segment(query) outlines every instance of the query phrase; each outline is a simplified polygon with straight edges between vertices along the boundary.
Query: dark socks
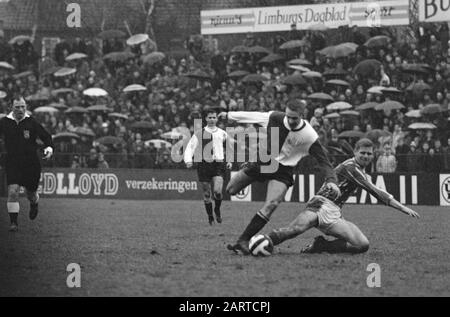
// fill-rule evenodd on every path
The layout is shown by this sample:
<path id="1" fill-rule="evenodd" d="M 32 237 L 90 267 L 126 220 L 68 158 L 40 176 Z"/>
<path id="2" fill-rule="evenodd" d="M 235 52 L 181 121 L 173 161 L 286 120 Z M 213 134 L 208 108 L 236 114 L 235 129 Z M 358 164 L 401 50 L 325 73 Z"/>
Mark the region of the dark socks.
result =
<path id="1" fill-rule="evenodd" d="M 263 218 L 258 214 L 256 214 L 252 219 L 238 240 L 241 241 L 248 241 L 265 226 L 268 221 L 267 219 Z"/>
<path id="2" fill-rule="evenodd" d="M 10 220 L 11 224 L 18 224 L 18 213 L 9 213 Z"/>
<path id="3" fill-rule="evenodd" d="M 212 202 L 205 202 L 205 207 L 208 217 L 212 217 L 213 215 L 213 207 Z"/>
<path id="4" fill-rule="evenodd" d="M 222 201 L 223 200 L 219 199 L 221 200 L 215 199 L 215 206 L 214 211 L 216 215 L 216 216 L 220 216 L 220 209 Z"/>

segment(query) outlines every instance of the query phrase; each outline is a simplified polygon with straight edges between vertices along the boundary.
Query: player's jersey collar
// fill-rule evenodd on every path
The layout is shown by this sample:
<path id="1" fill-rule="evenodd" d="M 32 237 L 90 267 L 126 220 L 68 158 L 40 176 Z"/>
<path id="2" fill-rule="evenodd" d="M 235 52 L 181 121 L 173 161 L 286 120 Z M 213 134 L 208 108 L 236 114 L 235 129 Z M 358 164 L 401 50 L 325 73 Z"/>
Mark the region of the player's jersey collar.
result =
<path id="1" fill-rule="evenodd" d="M 288 123 L 288 119 L 286 115 L 283 120 L 283 123 L 287 130 L 294 132 L 297 132 L 303 129 L 306 125 L 306 124 L 305 120 L 301 119 L 299 124 L 295 129 L 291 129 Z"/>
<path id="2" fill-rule="evenodd" d="M 13 113 L 14 112 L 10 112 L 7 116 L 7 118 L 8 118 L 17 122 L 17 123 L 22 121 L 27 118 L 31 116 L 27 113 L 25 113 L 24 117 L 20 120 L 18 121 L 14 118 Z"/>
<path id="3" fill-rule="evenodd" d="M 210 128 L 207 126 L 205 126 L 205 131 L 209 133 L 213 133 L 218 131 L 219 128 L 218 127 Z"/>

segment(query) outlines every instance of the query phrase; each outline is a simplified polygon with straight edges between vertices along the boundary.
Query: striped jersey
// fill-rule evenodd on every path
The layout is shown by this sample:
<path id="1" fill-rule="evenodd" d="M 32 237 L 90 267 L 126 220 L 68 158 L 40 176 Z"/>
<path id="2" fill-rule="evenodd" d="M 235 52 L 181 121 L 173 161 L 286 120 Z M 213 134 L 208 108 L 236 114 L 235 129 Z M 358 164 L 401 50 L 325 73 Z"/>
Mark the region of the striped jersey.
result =
<path id="1" fill-rule="evenodd" d="M 194 158 L 196 162 L 203 161 L 201 162 L 221 161 L 225 161 L 224 146 L 228 136 L 226 132 L 218 127 L 210 128 L 207 126 L 199 131 L 195 133 L 191 138 L 186 147 L 184 154 L 184 163 L 192 163 Z"/>
<path id="2" fill-rule="evenodd" d="M 360 166 L 356 161 L 354 157 L 343 162 L 335 168 L 336 173 L 338 180 L 338 185 L 342 196 L 336 197 L 323 185 L 317 193 L 317 195 L 320 195 L 332 201 L 341 208 L 350 196 L 355 192 L 357 188 L 361 188 L 365 190 L 373 196 L 387 205 L 393 196 L 385 191 L 375 186 L 371 181 L 369 177 L 365 172 L 362 166 Z"/>

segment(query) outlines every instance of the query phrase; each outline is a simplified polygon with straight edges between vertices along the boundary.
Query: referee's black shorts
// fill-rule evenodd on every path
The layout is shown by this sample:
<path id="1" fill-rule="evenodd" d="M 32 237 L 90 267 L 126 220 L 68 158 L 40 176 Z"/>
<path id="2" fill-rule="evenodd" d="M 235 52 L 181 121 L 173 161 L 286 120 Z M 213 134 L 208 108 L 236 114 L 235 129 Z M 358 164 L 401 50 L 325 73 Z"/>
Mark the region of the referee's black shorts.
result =
<path id="1" fill-rule="evenodd" d="M 219 176 L 223 178 L 224 178 L 226 173 L 226 163 L 224 162 L 202 162 L 198 164 L 197 169 L 198 178 L 200 182 L 210 182 L 214 176 L 215 177 Z"/>
<path id="2" fill-rule="evenodd" d="M 27 190 L 32 192 L 37 191 L 40 179 L 41 172 L 41 168 L 39 160 L 31 158 L 25 160 L 9 158 L 7 156 L 6 163 L 6 175 L 7 185 L 12 185 L 16 184 L 25 187 Z"/>
<path id="3" fill-rule="evenodd" d="M 254 179 L 259 182 L 262 182 L 270 180 L 276 180 L 285 184 L 288 188 L 294 185 L 293 172 L 294 168 L 290 166 L 285 166 L 280 163 L 276 172 L 270 173 L 263 173 L 261 170 L 261 164 L 257 163 L 247 163 L 243 169 L 244 173 L 248 176 Z"/>

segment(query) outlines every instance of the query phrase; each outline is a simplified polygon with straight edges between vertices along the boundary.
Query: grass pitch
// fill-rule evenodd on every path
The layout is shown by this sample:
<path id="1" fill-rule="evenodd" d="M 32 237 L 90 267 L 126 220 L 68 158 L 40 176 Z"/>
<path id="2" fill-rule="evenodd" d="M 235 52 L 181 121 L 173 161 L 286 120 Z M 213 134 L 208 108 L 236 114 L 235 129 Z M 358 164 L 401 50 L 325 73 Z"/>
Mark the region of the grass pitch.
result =
<path id="1" fill-rule="evenodd" d="M 288 296 L 450 296 L 450 268 L 449 264 L 450 244 L 450 214 L 448 208 L 415 206 L 421 217 L 418 221 L 385 206 L 346 205 L 343 212 L 344 217 L 358 225 L 369 238 L 372 248 L 364 255 L 300 255 L 300 249 L 312 241 L 320 232 L 314 229 L 300 237 L 276 247 L 274 255 L 267 258 L 246 257 L 235 255 L 226 249 L 226 244 L 233 243 L 262 203 L 240 203 L 224 202 L 222 206 L 224 222 L 209 227 L 202 201 L 125 201 L 54 199 L 41 199 L 39 217 L 33 222 L 28 219 L 28 202 L 21 200 L 21 214 L 19 218 L 19 233 L 9 233 L 5 198 L 0 201 L 0 296 L 227 296 Z M 297 214 L 303 204 L 283 203 L 262 232 L 288 224 Z M 71 289 L 67 287 L 66 280 L 69 274 L 66 270 L 69 263 L 78 263 L 81 267 L 81 288 Z M 381 288 L 369 288 L 365 282 L 370 273 L 366 270 L 369 263 L 378 263 L 381 269 Z"/>

